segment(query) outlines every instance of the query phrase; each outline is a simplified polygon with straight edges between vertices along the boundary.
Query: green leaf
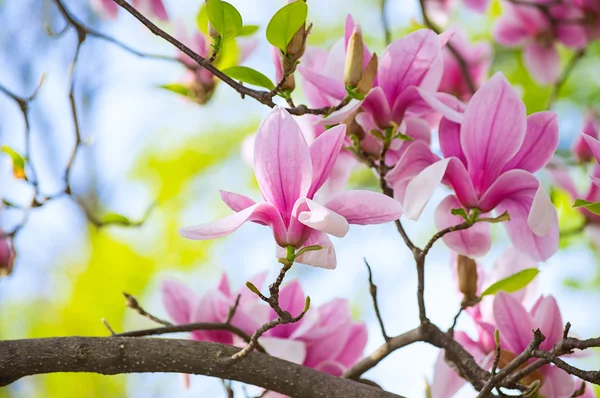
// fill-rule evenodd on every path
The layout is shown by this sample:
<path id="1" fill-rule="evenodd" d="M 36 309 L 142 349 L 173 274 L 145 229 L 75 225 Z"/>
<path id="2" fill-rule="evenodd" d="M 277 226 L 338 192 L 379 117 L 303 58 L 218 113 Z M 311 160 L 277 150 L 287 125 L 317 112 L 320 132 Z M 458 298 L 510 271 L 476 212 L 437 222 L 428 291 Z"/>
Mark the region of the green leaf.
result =
<path id="1" fill-rule="evenodd" d="M 591 202 L 581 199 L 576 199 L 576 200 L 573 206 L 574 208 L 583 207 L 584 207 L 591 212 L 595 214 L 600 214 L 600 202 Z"/>
<path id="2" fill-rule="evenodd" d="M 11 157 L 13 165 L 13 174 L 15 178 L 20 179 L 26 179 L 25 168 L 25 161 L 23 157 L 17 152 L 7 145 L 3 145 L 1 149 L 5 153 Z"/>
<path id="3" fill-rule="evenodd" d="M 169 84 L 161 85 L 160 87 L 169 91 L 188 97 L 190 96 L 190 92 L 189 88 L 181 84 L 175 83 L 171 83 L 173 84 Z"/>
<path id="4" fill-rule="evenodd" d="M 497 293 L 500 291 L 504 291 L 510 293 L 517 291 L 525 287 L 538 275 L 539 271 L 537 268 L 528 268 L 512 275 L 493 284 L 486 289 L 481 295 L 481 297 L 488 295 L 492 295 Z"/>
<path id="5" fill-rule="evenodd" d="M 238 31 L 238 36 L 249 36 L 253 34 L 257 31 L 258 31 L 259 27 L 258 25 L 244 25 L 246 26 L 242 26 Z"/>
<path id="6" fill-rule="evenodd" d="M 115 213 L 107 213 L 103 218 L 102 222 L 105 224 L 111 224 L 130 225 L 131 221 L 126 217 L 122 215 Z"/>
<path id="7" fill-rule="evenodd" d="M 208 23 L 208 18 L 206 4 L 203 4 L 200 9 L 196 17 L 197 26 L 199 30 L 207 36 L 209 36 Z"/>
<path id="8" fill-rule="evenodd" d="M 457 216 L 459 216 L 465 219 L 465 221 L 469 221 L 469 219 L 465 210 L 466 209 L 460 208 L 454 208 L 456 209 L 451 209 L 451 214 Z"/>
<path id="9" fill-rule="evenodd" d="M 301 0 L 296 1 L 286 5 L 276 12 L 274 16 L 271 19 L 266 30 L 266 36 L 269 43 L 287 53 L 287 47 L 295 34 L 305 22 L 308 14 L 308 8 L 305 2 Z"/>
<path id="10" fill-rule="evenodd" d="M 267 77 L 260 72 L 254 69 L 248 67 L 242 66 L 234 66 L 229 68 L 222 70 L 225 74 L 236 80 L 240 80 L 246 83 L 262 87 L 272 91 L 275 87 L 274 83 Z"/>
<path id="11" fill-rule="evenodd" d="M 235 7 L 229 3 L 219 0 L 209 0 L 206 5 L 208 20 L 215 30 L 215 31 L 219 33 L 223 40 L 235 37 L 237 35 L 243 24 L 242 17 Z"/>

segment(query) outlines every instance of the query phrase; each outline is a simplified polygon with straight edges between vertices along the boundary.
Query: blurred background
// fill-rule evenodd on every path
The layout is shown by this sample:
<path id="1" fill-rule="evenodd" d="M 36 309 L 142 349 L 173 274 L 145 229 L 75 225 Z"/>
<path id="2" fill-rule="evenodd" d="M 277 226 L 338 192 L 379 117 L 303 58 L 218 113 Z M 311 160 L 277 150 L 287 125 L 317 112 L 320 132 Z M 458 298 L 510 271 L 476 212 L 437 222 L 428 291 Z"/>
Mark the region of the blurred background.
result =
<path id="1" fill-rule="evenodd" d="M 133 294 L 147 310 L 160 317 L 167 317 L 160 299 L 159 284 L 166 276 L 184 280 L 200 294 L 214 287 L 224 271 L 237 289 L 252 276 L 267 269 L 271 279 L 279 270 L 269 229 L 247 224 L 235 234 L 212 242 L 184 241 L 176 229 L 210 220 L 230 213 L 219 197 L 219 188 L 259 198 L 251 167 L 242 159 L 240 147 L 245 137 L 253 133 L 269 109 L 251 99 L 242 100 L 235 91 L 220 83 L 211 101 L 202 106 L 159 86 L 180 81 L 186 70 L 176 63 L 137 57 L 113 45 L 90 37 L 83 45 L 75 78 L 75 91 L 84 143 L 74 162 L 71 179 L 72 193 L 98 218 L 117 213 L 134 222 L 143 219 L 149 208 L 155 204 L 142 226 L 96 228 L 72 199 L 64 196 L 34 210 L 14 241 L 18 255 L 12 275 L 0 279 L 0 339 L 73 335 L 102 336 L 110 334 L 100 321 L 104 317 L 117 332 L 154 326 L 126 307 L 121 291 Z M 31 108 L 32 157 L 44 196 L 63 190 L 63 173 L 76 140 L 68 101 L 69 69 L 78 40 L 72 28 L 59 38 L 49 37 L 47 27 L 59 32 L 66 24 L 51 0 L 0 0 L 0 84 L 23 97 L 32 93 L 45 73 L 45 81 Z M 339 267 L 334 272 L 301 265 L 293 267 L 289 280 L 299 278 L 315 306 L 337 297 L 349 299 L 354 317 L 367 321 L 370 335 L 365 354 L 383 343 L 373 311 L 363 257 L 372 265 L 388 333 L 395 335 L 414 327 L 418 320 L 415 267 L 393 224 L 353 228 L 343 240 L 335 239 Z M 221 381 L 193 375 L 190 390 L 184 390 L 177 374 L 151 374 L 107 377 L 91 374 L 55 374 L 24 379 L 0 391 L 0 397 L 225 397 Z M 539 292 L 555 294 L 565 319 L 573 324 L 572 332 L 582 337 L 600 336 L 600 279 L 598 254 L 586 232 L 564 241 L 560 252 L 540 267 Z M 362 27 L 369 47 L 380 54 L 385 46 L 378 0 L 309 0 L 309 19 L 314 25 L 308 44 L 327 48 L 341 37 L 346 16 L 349 12 Z M 563 88 L 555 106 L 561 125 L 560 151 L 566 153 L 582 127 L 584 111 L 591 107 L 600 108 L 600 45 L 592 45 Z M 426 380 L 430 381 L 438 349 L 417 343 L 392 354 L 375 369 L 364 375 L 390 391 L 410 397 L 424 397 Z M 128 13 L 120 12 L 116 20 L 102 20 L 87 1 L 64 0 L 74 15 L 86 24 L 143 52 L 176 56 L 175 49 L 152 34 Z M 449 327 L 461 303 L 450 269 L 450 250 L 438 243 L 428 257 L 426 299 L 430 319 L 442 327 Z M 230 0 L 242 14 L 245 24 L 258 24 L 258 48 L 244 63 L 276 80 L 264 29 L 272 14 L 286 2 L 277 0 Z M 536 86 L 522 66 L 519 51 L 496 47 L 492 71 L 502 70 L 523 94 L 529 112 L 545 109 L 551 88 Z M 474 39 L 491 40 L 493 21 L 502 11 L 495 0 L 483 16 L 457 6 L 449 17 L 435 16 L 440 23 L 462 26 Z M 24 153 L 24 120 L 14 100 L 0 94 L 0 142 Z M 395 39 L 421 26 L 418 1 L 388 0 L 386 12 Z M 0 192 L 5 200 L 25 206 L 31 199 L 31 187 L 12 176 L 10 157 L 0 156 Z M 181 22 L 189 31 L 196 30 L 196 16 L 203 1 L 164 0 L 171 20 Z M 406 222 L 408 232 L 420 246 L 435 232 L 431 213 L 443 195 L 443 188 L 418 223 Z M 581 221 L 560 192 L 553 191 L 564 227 L 578 225 Z M 495 225 L 495 248 L 480 261 L 488 268 L 508 244 L 503 228 Z M 9 231 L 21 222 L 23 212 L 6 206 L 1 213 L 2 229 Z M 376 180 L 367 170 L 356 170 L 350 185 L 376 189 Z M 600 358 L 597 353 L 576 362 L 582 367 L 600 369 Z M 468 316 L 461 317 L 457 329 L 474 330 Z M 585 170 L 579 170 L 579 184 L 588 184 Z M 173 24 L 162 22 L 158 25 L 173 33 Z M 473 396 L 468 386 L 459 396 Z M 293 96 L 301 104 L 301 88 Z M 570 52 L 562 49 L 565 64 Z"/>

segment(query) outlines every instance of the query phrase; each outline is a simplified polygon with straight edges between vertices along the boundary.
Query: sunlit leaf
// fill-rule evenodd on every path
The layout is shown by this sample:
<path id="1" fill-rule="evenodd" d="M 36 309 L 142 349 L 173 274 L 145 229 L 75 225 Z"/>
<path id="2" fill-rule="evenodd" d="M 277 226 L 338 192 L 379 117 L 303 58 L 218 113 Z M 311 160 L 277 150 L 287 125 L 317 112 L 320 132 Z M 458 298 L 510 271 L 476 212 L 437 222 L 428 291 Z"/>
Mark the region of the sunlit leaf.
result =
<path id="1" fill-rule="evenodd" d="M 242 27 L 243 23 L 241 15 L 235 7 L 229 3 L 219 0 L 209 0 L 206 4 L 207 16 L 210 23 L 213 27 L 220 35 L 223 40 L 235 37 Z"/>
<path id="2" fill-rule="evenodd" d="M 199 30 L 207 36 L 209 35 L 208 24 L 208 18 L 206 4 L 202 4 L 198 13 L 196 17 L 197 26 Z"/>
<path id="3" fill-rule="evenodd" d="M 103 223 L 107 224 L 111 224 L 130 225 L 131 221 L 126 217 L 122 215 L 115 213 L 107 213 L 103 218 Z"/>
<path id="4" fill-rule="evenodd" d="M 573 207 L 576 208 L 583 207 L 595 214 L 600 214 L 600 202 L 591 202 L 581 199 L 576 199 L 574 204 Z"/>
<path id="5" fill-rule="evenodd" d="M 527 286 L 538 275 L 539 271 L 537 268 L 529 268 L 516 273 L 489 286 L 481 295 L 481 297 L 489 295 L 494 295 L 500 291 L 504 291 L 510 293 L 517 291 Z"/>
<path id="6" fill-rule="evenodd" d="M 240 28 L 238 32 L 238 36 L 249 36 L 253 34 L 257 31 L 258 31 L 259 27 L 258 25 L 245 25 Z"/>
<path id="7" fill-rule="evenodd" d="M 23 157 L 17 152 L 7 145 L 2 145 L 2 151 L 10 156 L 12 160 L 13 168 L 13 174 L 15 178 L 20 179 L 26 179 L 25 168 L 25 161 Z"/>
<path id="8" fill-rule="evenodd" d="M 169 84 L 161 85 L 160 87 L 169 91 L 188 97 L 190 96 L 190 92 L 189 88 L 181 84 L 176 83 L 173 83 Z"/>
<path id="9" fill-rule="evenodd" d="M 308 12 L 308 8 L 305 2 L 301 0 L 297 0 L 284 6 L 274 14 L 269 23 L 266 30 L 266 36 L 269 43 L 285 52 L 287 51 L 287 47 L 295 34 L 305 22 Z"/>
<path id="10" fill-rule="evenodd" d="M 236 80 L 240 80 L 246 83 L 258 86 L 265 88 L 269 90 L 273 90 L 275 86 L 270 79 L 260 72 L 248 67 L 242 66 L 235 66 L 223 70 L 223 72 L 232 78 Z"/>

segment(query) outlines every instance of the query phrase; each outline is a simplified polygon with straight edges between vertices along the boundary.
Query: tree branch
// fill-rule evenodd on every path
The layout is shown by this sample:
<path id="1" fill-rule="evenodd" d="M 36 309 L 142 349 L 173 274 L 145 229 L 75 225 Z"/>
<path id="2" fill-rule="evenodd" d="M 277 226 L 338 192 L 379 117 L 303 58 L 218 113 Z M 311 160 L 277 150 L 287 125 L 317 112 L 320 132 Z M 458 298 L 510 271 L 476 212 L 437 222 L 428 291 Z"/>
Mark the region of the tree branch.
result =
<path id="1" fill-rule="evenodd" d="M 154 372 L 199 374 L 244 382 L 298 398 L 333 398 L 342 396 L 346 398 L 386 398 L 399 396 L 351 380 L 339 378 L 265 354 L 253 352 L 237 362 L 225 366 L 217 358 L 224 355 L 233 355 L 239 348 L 214 343 L 185 340 L 151 338 L 143 339 L 120 337 L 60 337 L 58 338 L 31 339 L 0 341 L 0 386 L 6 386 L 25 376 L 61 372 L 90 372 L 108 375 L 131 373 Z"/>
<path id="2" fill-rule="evenodd" d="M 374 309 L 381 331 L 384 341 L 388 342 L 391 338 L 389 336 L 386 332 L 384 324 L 379 307 L 377 296 L 377 286 L 374 284 L 373 279 L 372 271 L 370 266 L 365 257 L 364 259 L 363 259 L 368 271 L 369 290 L 372 297 Z"/>

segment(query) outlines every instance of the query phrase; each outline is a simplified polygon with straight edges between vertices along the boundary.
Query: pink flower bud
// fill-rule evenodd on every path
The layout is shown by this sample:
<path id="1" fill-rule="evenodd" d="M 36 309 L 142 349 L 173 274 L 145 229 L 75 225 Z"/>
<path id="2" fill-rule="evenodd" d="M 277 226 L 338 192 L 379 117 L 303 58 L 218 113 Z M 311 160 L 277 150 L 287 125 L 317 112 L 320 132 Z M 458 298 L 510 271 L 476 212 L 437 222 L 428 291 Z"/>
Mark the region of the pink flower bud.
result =
<path id="1" fill-rule="evenodd" d="M 13 247 L 12 237 L 4 237 L 0 239 L 0 276 L 6 276 L 11 274 L 13 267 L 16 255 L 15 251 Z"/>
<path id="2" fill-rule="evenodd" d="M 589 146 L 584 140 L 582 135 L 578 134 L 571 151 L 573 155 L 579 162 L 588 162 L 594 158 Z M 593 111 L 589 111 L 586 115 L 582 132 L 596 139 L 598 139 L 600 127 L 600 119 L 598 114 Z"/>
<path id="3" fill-rule="evenodd" d="M 363 73 L 361 78 L 356 87 L 356 92 L 366 95 L 372 88 L 377 75 L 378 65 L 378 59 L 377 54 L 373 53 Z"/>

